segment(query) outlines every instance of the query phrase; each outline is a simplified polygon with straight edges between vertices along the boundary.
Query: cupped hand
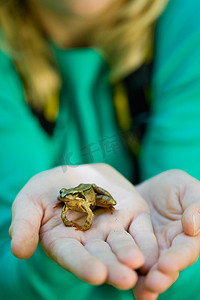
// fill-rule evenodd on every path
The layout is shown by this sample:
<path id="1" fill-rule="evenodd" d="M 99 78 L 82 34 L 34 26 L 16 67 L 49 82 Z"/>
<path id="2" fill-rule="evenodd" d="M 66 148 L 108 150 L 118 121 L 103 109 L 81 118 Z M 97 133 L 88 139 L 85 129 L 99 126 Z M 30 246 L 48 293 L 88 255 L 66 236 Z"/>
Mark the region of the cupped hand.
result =
<path id="1" fill-rule="evenodd" d="M 65 269 L 73 273 L 82 280 L 92 284 L 99 284 L 106 282 L 120 289 L 128 289 L 134 286 L 138 278 L 135 270 L 143 265 L 145 258 L 148 262 L 144 267 L 148 268 L 154 263 L 157 258 L 157 243 L 153 231 L 148 206 L 131 183 L 110 166 L 105 164 L 88 164 L 90 165 L 70 166 L 61 166 L 35 175 L 24 187 L 17 196 L 12 207 L 12 223 L 10 229 L 10 234 L 12 241 L 11 246 L 13 254 L 17 257 L 24 259 L 30 257 L 35 251 L 39 241 L 48 256 Z M 66 227 L 63 223 L 61 217 L 61 212 L 62 208 L 57 205 L 57 197 L 61 188 L 68 188 L 76 186 L 81 183 L 93 183 L 109 191 L 117 203 L 113 212 L 101 208 L 94 211 L 94 220 L 90 229 L 86 231 L 80 231 L 73 227 Z M 73 211 L 70 218 L 79 218 L 79 221 L 83 221 L 84 215 Z M 148 241 L 152 248 L 146 247 Z M 149 255 L 152 251 L 154 255 Z"/>
<path id="2" fill-rule="evenodd" d="M 158 295 L 166 290 L 177 280 L 180 271 L 186 268 L 196 262 L 200 253 L 200 182 L 183 171 L 175 170 L 171 170 L 160 174 L 141 184 L 136 188 L 147 202 L 151 211 L 153 227 L 158 242 L 159 254 L 157 262 L 150 269 L 146 276 L 141 275 L 134 289 L 135 300 L 152 300 L 157 299 Z"/>

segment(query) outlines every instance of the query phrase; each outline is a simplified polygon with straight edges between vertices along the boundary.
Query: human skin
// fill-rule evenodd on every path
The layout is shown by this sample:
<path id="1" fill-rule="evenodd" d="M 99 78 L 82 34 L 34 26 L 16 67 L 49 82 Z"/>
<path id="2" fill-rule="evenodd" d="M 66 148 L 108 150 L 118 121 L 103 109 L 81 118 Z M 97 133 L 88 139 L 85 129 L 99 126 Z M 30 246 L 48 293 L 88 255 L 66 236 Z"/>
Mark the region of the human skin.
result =
<path id="1" fill-rule="evenodd" d="M 138 277 L 135 270 L 144 265 L 144 268 L 149 269 L 155 262 L 157 258 L 157 243 L 153 231 L 151 223 L 148 205 L 139 194 L 131 183 L 113 168 L 105 164 L 91 164 L 87 165 L 58 167 L 35 175 L 24 187 L 17 196 L 12 207 L 12 223 L 10 229 L 10 235 L 12 240 L 11 245 L 12 252 L 17 257 L 23 259 L 29 258 L 36 250 L 39 240 L 47 255 L 65 269 L 73 273 L 82 280 L 92 284 L 99 284 L 106 282 L 120 289 L 128 289 L 134 286 Z M 86 231 L 77 230 L 73 227 L 65 227 L 61 218 L 61 213 L 62 207 L 57 206 L 57 197 L 61 188 L 76 187 L 79 183 L 93 183 L 109 191 L 117 202 L 115 209 L 112 214 L 103 208 L 96 211 L 93 223 L 90 229 Z M 147 240 L 147 235 L 149 245 L 148 249 L 143 249 L 143 245 Z M 137 226 L 137 219 L 143 225 Z"/>
<path id="2" fill-rule="evenodd" d="M 177 280 L 180 271 L 195 263 L 199 257 L 200 249 L 200 182 L 183 171 L 177 170 L 171 170 L 162 173 L 144 182 L 137 187 L 138 191 L 149 205 L 151 213 L 151 217 L 156 238 L 158 242 L 158 259 L 145 276 L 141 275 L 134 289 L 134 295 L 137 300 L 152 300 L 157 299 L 158 295 L 166 290 Z"/>
<path id="3" fill-rule="evenodd" d="M 31 179 L 19 193 L 13 204 L 12 211 L 12 223 L 10 229 L 10 235 L 12 239 L 11 247 L 14 255 L 22 259 L 29 258 L 36 250 L 39 240 L 46 253 L 50 257 L 65 269 L 73 273 L 82 280 L 92 284 L 99 284 L 106 282 L 120 289 L 126 290 L 135 286 L 134 295 L 136 300 L 152 300 L 157 298 L 159 294 L 165 291 L 178 278 L 179 272 L 196 261 L 200 252 L 199 218 L 200 204 L 200 182 L 183 172 L 175 170 L 162 173 L 138 186 L 136 191 L 133 185 L 114 169 L 107 164 L 90 164 L 88 165 L 58 167 L 38 174 Z M 61 207 L 56 207 L 56 199 L 60 188 L 77 186 L 81 182 L 94 182 L 108 190 L 118 202 L 114 214 L 106 213 L 102 209 L 97 211 L 91 228 L 84 232 L 77 230 L 73 227 L 65 227 L 61 219 Z M 134 269 L 140 269 L 139 278 Z"/>
<path id="4" fill-rule="evenodd" d="M 100 0 L 102 1 L 96 0 L 57 0 L 56 2 L 53 0 L 33 0 L 33 1 L 38 3 L 38 4 L 53 10 L 60 14 L 64 14 L 67 16 L 73 16 L 78 18 L 82 18 L 95 17 L 102 13 L 114 3 L 117 1 L 115 0 Z"/>
<path id="5" fill-rule="evenodd" d="M 110 10 L 113 12 L 121 5 L 122 0 L 101 0 L 103 1 L 95 0 L 61 0 L 57 1 L 51 0 L 26 0 L 32 13 L 35 17 L 37 21 L 40 25 L 42 30 L 46 33 L 47 37 L 62 48 L 85 47 L 92 46 L 88 44 L 88 38 L 93 31 L 96 25 L 102 22 L 102 16 Z"/>

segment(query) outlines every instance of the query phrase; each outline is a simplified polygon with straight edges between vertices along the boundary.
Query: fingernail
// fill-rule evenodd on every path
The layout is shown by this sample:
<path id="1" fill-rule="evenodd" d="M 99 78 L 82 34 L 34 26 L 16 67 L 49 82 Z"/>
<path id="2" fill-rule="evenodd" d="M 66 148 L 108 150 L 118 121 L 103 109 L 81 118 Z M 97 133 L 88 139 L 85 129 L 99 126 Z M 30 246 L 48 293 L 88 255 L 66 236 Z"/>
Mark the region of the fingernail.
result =
<path id="1" fill-rule="evenodd" d="M 196 235 L 200 233 L 200 213 L 198 212 L 196 212 L 193 216 L 194 230 L 194 235 Z"/>

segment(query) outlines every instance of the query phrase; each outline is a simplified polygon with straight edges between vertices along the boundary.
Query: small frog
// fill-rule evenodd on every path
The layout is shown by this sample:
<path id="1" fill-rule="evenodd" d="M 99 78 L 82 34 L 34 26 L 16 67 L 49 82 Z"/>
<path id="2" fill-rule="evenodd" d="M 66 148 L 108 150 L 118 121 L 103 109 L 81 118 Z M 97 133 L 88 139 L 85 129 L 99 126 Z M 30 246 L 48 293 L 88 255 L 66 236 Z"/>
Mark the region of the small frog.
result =
<path id="1" fill-rule="evenodd" d="M 81 230 L 86 231 L 91 227 L 93 221 L 94 215 L 92 211 L 96 206 L 114 209 L 113 205 L 116 205 L 116 202 L 111 195 L 111 194 L 102 188 L 97 186 L 94 184 L 85 184 L 81 183 L 76 187 L 68 189 L 62 188 L 58 197 L 59 201 L 65 203 L 62 210 L 61 217 L 65 226 L 74 226 Z M 72 210 L 82 212 L 84 212 L 88 214 L 87 218 L 84 224 L 81 226 L 67 219 L 66 214 L 67 210 Z"/>

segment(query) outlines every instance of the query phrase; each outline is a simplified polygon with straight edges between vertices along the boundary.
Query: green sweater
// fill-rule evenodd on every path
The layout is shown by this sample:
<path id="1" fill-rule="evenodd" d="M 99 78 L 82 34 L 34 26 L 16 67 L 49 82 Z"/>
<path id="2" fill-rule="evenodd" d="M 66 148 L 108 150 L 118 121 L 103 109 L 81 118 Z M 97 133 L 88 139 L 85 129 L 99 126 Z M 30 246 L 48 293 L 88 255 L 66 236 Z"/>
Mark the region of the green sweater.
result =
<path id="1" fill-rule="evenodd" d="M 83 282 L 57 265 L 45 254 L 40 245 L 31 259 L 19 260 L 11 254 L 8 230 L 11 220 L 11 205 L 16 195 L 28 180 L 38 172 L 63 164 L 76 164 L 96 162 L 105 162 L 110 164 L 130 180 L 134 173 L 132 161 L 118 134 L 112 100 L 112 92 L 108 79 L 108 70 L 100 54 L 93 49 L 63 50 L 52 46 L 62 75 L 63 84 L 60 96 L 60 109 L 53 135 L 49 136 L 43 129 L 37 119 L 26 104 L 22 84 L 18 75 L 12 63 L 7 55 L 0 53 L 0 143 L 1 147 L 0 166 L 0 300 L 27 299 L 61 300 L 70 299 L 84 300 L 93 299 L 113 299 L 127 300 L 132 299 L 132 291 L 120 291 L 108 285 L 103 285 L 96 287 Z M 152 111 L 147 133 L 142 148 L 140 159 L 140 167 L 143 179 L 171 168 L 178 168 L 186 170 L 192 175 L 200 179 L 200 169 L 197 163 L 200 157 L 200 35 L 200 24 L 199 20 L 200 2 L 195 0 L 192 3 L 186 0 L 172 0 L 157 23 L 155 48 L 154 71 L 152 77 Z M 167 291 L 160 295 L 159 299 L 181 300 L 199 299 L 200 295 L 199 284 L 199 261 L 192 266 L 183 271 L 175 284 Z"/>

